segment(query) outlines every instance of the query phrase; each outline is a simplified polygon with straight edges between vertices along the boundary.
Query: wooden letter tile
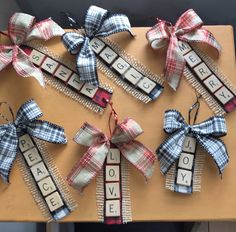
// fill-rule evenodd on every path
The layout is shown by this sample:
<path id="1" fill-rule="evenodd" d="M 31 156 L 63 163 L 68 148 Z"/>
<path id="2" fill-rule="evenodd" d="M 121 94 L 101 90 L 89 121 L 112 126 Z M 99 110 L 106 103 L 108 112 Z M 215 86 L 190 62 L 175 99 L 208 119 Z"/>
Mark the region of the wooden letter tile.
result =
<path id="1" fill-rule="evenodd" d="M 186 137 L 183 144 L 182 150 L 186 152 L 195 153 L 196 147 L 196 139 L 190 136 L 186 136 Z"/>
<path id="2" fill-rule="evenodd" d="M 19 147 L 21 151 L 22 152 L 23 152 L 33 147 L 34 147 L 34 145 L 29 135 L 27 134 L 24 135 L 19 137 Z"/>
<path id="3" fill-rule="evenodd" d="M 212 74 L 211 70 L 207 67 L 205 63 L 202 63 L 198 65 L 198 66 L 194 68 L 194 70 L 199 78 L 202 80 L 204 80 L 204 79 Z"/>
<path id="4" fill-rule="evenodd" d="M 44 163 L 42 162 L 39 163 L 31 167 L 31 171 L 36 181 L 38 181 L 49 175 L 48 171 Z"/>
<path id="5" fill-rule="evenodd" d="M 120 198 L 120 183 L 118 182 L 119 183 L 115 182 L 117 183 L 107 183 L 105 184 L 106 192 L 106 199 L 116 199 Z"/>
<path id="6" fill-rule="evenodd" d="M 53 74 L 57 67 L 58 67 L 59 63 L 55 61 L 48 57 L 44 60 L 44 61 L 41 67 L 43 68 L 41 69 L 43 69 L 51 74 Z"/>
<path id="7" fill-rule="evenodd" d="M 72 73 L 72 71 L 64 66 L 65 65 L 60 65 L 56 71 L 55 74 L 56 78 L 57 77 L 65 82 L 68 80 Z"/>
<path id="8" fill-rule="evenodd" d="M 179 159 L 178 167 L 186 169 L 191 170 L 193 165 L 194 155 L 192 154 L 190 154 L 182 152 Z"/>
<path id="9" fill-rule="evenodd" d="M 193 49 L 188 45 L 190 44 L 186 44 L 188 43 L 182 41 L 178 41 L 179 47 L 180 50 L 183 55 L 187 53 Z"/>
<path id="10" fill-rule="evenodd" d="M 135 69 L 131 67 L 124 75 L 125 79 L 127 80 L 134 85 L 136 85 L 141 78 L 143 77 L 141 73 L 140 73 Z"/>
<path id="11" fill-rule="evenodd" d="M 111 49 L 108 47 L 106 47 L 100 54 L 99 56 L 103 59 L 106 63 L 111 64 L 115 59 L 118 55 Z"/>
<path id="12" fill-rule="evenodd" d="M 120 177 L 119 166 L 117 165 L 107 165 L 106 168 L 106 181 L 119 181 L 120 178 L 118 177 Z"/>
<path id="13" fill-rule="evenodd" d="M 138 84 L 137 86 L 141 89 L 148 94 L 154 89 L 156 85 L 155 82 L 154 82 L 148 78 L 146 77 L 144 77 Z"/>
<path id="14" fill-rule="evenodd" d="M 75 73 L 70 77 L 70 78 L 68 82 L 68 86 L 69 85 L 76 89 L 76 90 L 80 90 L 82 86 L 84 83 L 85 82 L 81 82 L 78 75 Z"/>
<path id="15" fill-rule="evenodd" d="M 39 162 L 40 160 L 41 162 L 41 157 L 39 153 L 38 154 L 38 150 L 34 147 L 35 148 L 32 148 L 23 153 L 24 156 L 28 165 L 31 166 Z"/>
<path id="16" fill-rule="evenodd" d="M 58 209 L 64 205 L 62 200 L 58 192 L 55 192 L 45 198 L 47 204 L 51 212 L 52 212 Z"/>
<path id="17" fill-rule="evenodd" d="M 192 174 L 192 172 L 187 170 L 179 169 L 178 170 L 177 175 L 177 179 L 176 183 L 182 185 L 187 186 L 191 186 Z"/>
<path id="18" fill-rule="evenodd" d="M 98 89 L 98 87 L 91 85 L 87 83 L 86 82 L 80 91 L 80 93 L 84 94 L 85 95 L 90 98 L 93 98 L 96 93 L 96 92 Z"/>
<path id="19" fill-rule="evenodd" d="M 32 50 L 31 54 L 29 56 L 30 61 L 39 66 L 40 66 L 45 57 L 45 55 L 40 52 L 36 50 Z"/>
<path id="20" fill-rule="evenodd" d="M 94 38 L 90 41 L 90 45 L 95 53 L 97 54 L 101 52 L 101 50 L 105 47 L 105 43 L 104 43 L 100 40 L 96 38 Z"/>
<path id="21" fill-rule="evenodd" d="M 45 178 L 42 180 L 38 182 L 38 185 L 40 189 L 43 196 L 46 196 L 51 193 L 55 191 L 56 189 L 56 187 L 53 182 L 50 176 L 46 178 Z"/>
<path id="22" fill-rule="evenodd" d="M 113 63 L 112 67 L 116 70 L 116 71 L 122 75 L 129 69 L 130 65 L 124 60 L 120 57 Z"/>
<path id="23" fill-rule="evenodd" d="M 201 60 L 199 56 L 193 51 L 189 52 L 188 54 L 184 55 L 184 57 L 186 61 L 190 67 L 193 67 L 202 62 L 201 61 Z"/>
<path id="24" fill-rule="evenodd" d="M 214 75 L 212 75 L 204 81 L 204 83 L 207 87 L 212 93 L 214 92 L 222 86 L 221 80 L 220 82 L 219 79 Z"/>
<path id="25" fill-rule="evenodd" d="M 120 153 L 119 149 L 115 148 L 111 148 L 109 153 L 107 157 L 107 164 L 119 164 L 120 162 Z"/>
<path id="26" fill-rule="evenodd" d="M 120 216 L 120 201 L 118 200 L 107 200 L 106 203 L 106 217 L 116 217 Z"/>
<path id="27" fill-rule="evenodd" d="M 221 88 L 217 91 L 216 91 L 214 95 L 218 98 L 221 103 L 224 104 L 226 103 L 233 98 L 233 94 L 224 86 Z"/>

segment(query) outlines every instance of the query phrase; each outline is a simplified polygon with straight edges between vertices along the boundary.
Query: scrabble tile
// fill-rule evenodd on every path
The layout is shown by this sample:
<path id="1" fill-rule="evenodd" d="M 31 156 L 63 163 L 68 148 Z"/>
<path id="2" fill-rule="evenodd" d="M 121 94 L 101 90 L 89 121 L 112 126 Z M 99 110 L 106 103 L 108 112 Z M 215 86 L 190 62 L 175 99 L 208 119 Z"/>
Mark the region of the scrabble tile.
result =
<path id="1" fill-rule="evenodd" d="M 192 172 L 187 170 L 179 169 L 178 168 L 177 175 L 177 179 L 176 183 L 182 185 L 187 186 L 191 186 L 192 176 Z"/>
<path id="2" fill-rule="evenodd" d="M 186 137 L 183 144 L 182 150 L 185 152 L 195 153 L 196 147 L 196 139 L 190 136 L 186 136 Z"/>
<path id="3" fill-rule="evenodd" d="M 192 49 L 189 44 L 183 41 L 178 41 L 179 48 L 180 50 L 183 55 L 187 53 L 192 50 Z"/>
<path id="4" fill-rule="evenodd" d="M 179 159 L 178 166 L 178 167 L 186 169 L 191 170 L 193 166 L 194 156 L 193 154 L 189 154 L 189 153 L 182 152 Z"/>
<path id="5" fill-rule="evenodd" d="M 45 55 L 42 53 L 36 50 L 32 50 L 32 51 L 29 56 L 30 61 L 39 66 L 40 66 L 42 62 L 46 56 L 47 55 Z"/>
<path id="6" fill-rule="evenodd" d="M 118 73 L 122 75 L 128 70 L 130 66 L 125 60 L 120 57 L 112 64 L 112 66 Z"/>
<path id="7" fill-rule="evenodd" d="M 21 152 L 23 152 L 33 147 L 34 147 L 34 145 L 29 135 L 27 134 L 24 135 L 19 137 L 19 147 Z"/>
<path id="8" fill-rule="evenodd" d="M 87 83 L 86 82 L 80 91 L 80 93 L 81 93 L 90 98 L 93 98 L 96 93 L 96 92 L 98 89 L 98 87 L 91 85 Z"/>
<path id="9" fill-rule="evenodd" d="M 56 69 L 59 65 L 59 63 L 48 57 L 44 60 L 44 61 L 42 65 L 41 64 L 42 69 L 43 69 L 51 74 L 53 74 Z"/>
<path id="10" fill-rule="evenodd" d="M 202 62 L 201 61 L 201 60 L 199 56 L 193 51 L 190 52 L 185 55 L 184 56 L 184 57 L 186 61 L 190 67 L 193 67 Z"/>
<path id="11" fill-rule="evenodd" d="M 64 81 L 65 82 L 68 80 L 72 73 L 72 71 L 63 65 L 60 65 L 56 71 L 54 75 L 58 78 Z"/>
<path id="12" fill-rule="evenodd" d="M 136 85 L 141 78 L 143 77 L 142 74 L 135 69 L 131 67 L 124 75 L 125 79 L 127 80 L 134 85 Z"/>
<path id="13" fill-rule="evenodd" d="M 204 79 L 212 74 L 211 70 L 207 67 L 205 63 L 202 63 L 198 65 L 198 66 L 194 68 L 194 70 L 199 78 L 202 80 L 204 80 Z"/>
<path id="14" fill-rule="evenodd" d="M 28 165 L 31 166 L 37 163 L 42 160 L 40 155 L 37 149 L 35 148 L 36 147 L 32 148 L 23 153 L 24 156 Z"/>
<path id="15" fill-rule="evenodd" d="M 106 200 L 106 217 L 116 217 L 120 216 L 120 200 Z"/>
<path id="16" fill-rule="evenodd" d="M 56 187 L 52 180 L 53 179 L 49 176 L 50 177 L 45 178 L 42 180 L 38 182 L 38 185 L 41 192 L 43 196 L 47 196 L 48 195 L 56 190 Z"/>
<path id="17" fill-rule="evenodd" d="M 154 82 L 148 78 L 146 77 L 144 77 L 138 84 L 137 86 L 141 89 L 148 94 L 154 89 L 156 85 L 155 82 Z"/>
<path id="18" fill-rule="evenodd" d="M 93 38 L 90 42 L 90 46 L 91 46 L 93 51 L 97 54 L 101 52 L 101 50 L 105 47 L 105 43 L 104 43 L 100 40 L 96 38 Z"/>
<path id="19" fill-rule="evenodd" d="M 222 104 L 226 104 L 227 102 L 233 98 L 233 94 L 224 86 L 223 87 L 219 89 L 219 90 L 214 93 L 216 94 L 214 94 L 217 98 Z"/>
<path id="20" fill-rule="evenodd" d="M 31 171 L 36 181 L 38 181 L 49 175 L 48 171 L 44 163 L 42 162 L 39 163 L 31 167 Z"/>
<path id="21" fill-rule="evenodd" d="M 120 153 L 119 149 L 115 148 L 111 148 L 109 153 L 107 157 L 107 164 L 119 164 L 120 162 Z"/>
<path id="22" fill-rule="evenodd" d="M 211 75 L 211 76 L 207 78 L 204 82 L 204 83 L 207 87 L 212 93 L 214 92 L 222 86 L 222 84 L 220 80 L 214 75 Z"/>
<path id="23" fill-rule="evenodd" d="M 80 81 L 79 76 L 75 73 L 73 73 L 68 82 L 67 81 L 68 85 L 69 85 L 76 89 L 76 90 L 80 90 L 82 86 L 84 83 L 85 82 Z"/>
<path id="24" fill-rule="evenodd" d="M 99 55 L 106 63 L 110 64 L 114 61 L 117 56 L 118 58 L 118 56 L 113 50 L 108 47 L 106 47 Z"/>
<path id="25" fill-rule="evenodd" d="M 63 201 L 62 201 L 61 197 L 58 192 L 55 192 L 53 193 L 45 198 L 45 199 L 50 211 L 52 212 L 58 209 L 64 205 Z"/>
<path id="26" fill-rule="evenodd" d="M 120 177 L 120 173 L 119 166 L 117 165 L 107 165 L 106 168 L 106 181 L 119 181 Z"/>
<path id="27" fill-rule="evenodd" d="M 120 198 L 120 183 L 118 182 L 119 183 L 115 182 L 117 183 L 107 183 L 105 184 L 106 194 L 106 199 L 116 199 Z"/>

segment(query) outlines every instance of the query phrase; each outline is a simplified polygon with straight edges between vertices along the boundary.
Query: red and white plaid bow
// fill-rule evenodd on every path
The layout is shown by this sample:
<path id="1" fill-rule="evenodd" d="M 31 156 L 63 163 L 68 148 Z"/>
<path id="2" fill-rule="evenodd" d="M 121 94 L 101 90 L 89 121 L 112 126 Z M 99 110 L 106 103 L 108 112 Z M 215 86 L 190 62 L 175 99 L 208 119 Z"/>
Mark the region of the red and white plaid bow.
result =
<path id="1" fill-rule="evenodd" d="M 19 47 L 32 39 L 40 39 L 47 40 L 55 36 L 60 36 L 64 34 L 64 30 L 50 18 L 37 23 L 35 23 L 35 17 L 27 14 L 21 13 L 15 13 L 10 19 L 8 29 L 8 35 L 13 45 L 0 45 L 0 71 L 6 67 L 6 66 L 12 62 L 14 68 L 19 75 L 23 77 L 28 77 L 32 76 L 36 78 L 43 87 L 44 85 L 44 77 L 42 72 L 39 68 L 35 67 L 33 63 L 29 60 L 29 56 Z"/>
<path id="2" fill-rule="evenodd" d="M 185 65 L 185 61 L 183 56 L 179 48 L 178 41 L 179 40 L 186 42 L 200 42 L 205 43 L 211 46 L 220 52 L 221 48 L 220 44 L 216 40 L 211 32 L 206 29 L 202 28 L 203 22 L 193 9 L 189 9 L 189 10 L 182 14 L 173 27 L 170 23 L 162 20 L 158 20 L 158 23 L 154 26 L 146 33 L 146 37 L 150 44 L 153 49 L 159 49 L 165 46 L 168 46 L 167 53 L 165 68 L 165 78 L 171 87 L 176 90 L 179 84 L 180 79 L 183 73 Z"/>
<path id="3" fill-rule="evenodd" d="M 141 128 L 134 120 L 128 118 L 118 125 L 117 123 L 110 140 L 103 132 L 87 123 L 82 126 L 76 135 L 74 139 L 77 143 L 89 147 L 87 151 L 80 160 L 73 168 L 67 179 L 69 184 L 80 191 L 82 191 L 89 183 L 99 172 L 103 167 L 106 158 L 109 153 L 110 149 L 110 143 L 114 144 L 120 151 L 123 156 L 140 171 L 146 178 L 150 178 L 152 174 L 154 168 L 154 164 L 156 157 L 152 152 L 141 143 L 135 140 L 134 139 L 143 132 Z"/>

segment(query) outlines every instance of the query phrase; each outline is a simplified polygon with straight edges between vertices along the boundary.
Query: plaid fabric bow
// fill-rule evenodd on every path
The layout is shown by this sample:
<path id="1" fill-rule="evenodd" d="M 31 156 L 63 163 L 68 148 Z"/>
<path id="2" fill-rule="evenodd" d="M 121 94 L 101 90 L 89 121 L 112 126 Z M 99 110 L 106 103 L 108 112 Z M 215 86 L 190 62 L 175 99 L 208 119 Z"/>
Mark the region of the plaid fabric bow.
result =
<path id="1" fill-rule="evenodd" d="M 19 136 L 20 136 L 26 133 L 33 137 L 46 141 L 53 143 L 60 143 L 64 144 L 67 143 L 63 128 L 55 124 L 51 123 L 47 121 L 36 120 L 43 115 L 40 109 L 34 100 L 29 100 L 21 106 L 17 113 L 15 121 L 6 124 L 0 125 L 0 175 L 5 182 L 9 182 L 9 178 L 10 172 L 18 150 L 19 144 Z"/>
<path id="2" fill-rule="evenodd" d="M 99 84 L 96 65 L 96 58 L 94 53 L 90 45 L 90 40 L 95 37 L 105 37 L 118 32 L 127 31 L 132 35 L 131 26 L 129 20 L 126 15 L 120 14 L 110 14 L 107 10 L 100 8 L 96 6 L 91 6 L 88 10 L 85 19 L 84 30 L 85 34 L 80 34 L 72 32 L 65 33 L 62 37 L 62 40 L 65 46 L 71 54 L 78 54 L 77 59 L 77 70 L 79 74 L 81 81 L 84 81 L 96 86 L 100 85 Z"/>
<path id="3" fill-rule="evenodd" d="M 20 48 L 20 46 L 31 40 L 36 39 L 40 39 L 47 40 L 55 36 L 63 35 L 64 30 L 51 19 L 50 18 L 37 23 L 35 23 L 35 17 L 27 14 L 21 13 L 15 13 L 10 19 L 8 29 L 8 35 L 13 45 L 0 45 L 0 71 L 2 70 L 12 62 L 14 68 L 19 75 L 23 77 L 28 77 L 32 76 L 37 79 L 41 86 L 44 86 L 44 77 L 42 72 L 39 68 L 35 67 L 33 63 L 29 60 L 29 56 Z"/>
<path id="4" fill-rule="evenodd" d="M 162 20 L 158 20 L 158 23 L 154 26 L 146 33 L 146 37 L 150 44 L 153 49 L 159 49 L 165 46 L 168 46 L 166 59 L 165 70 L 165 79 L 174 90 L 176 90 L 178 86 L 185 67 L 185 61 L 183 56 L 179 48 L 178 41 L 191 42 L 200 42 L 205 43 L 211 46 L 220 52 L 221 48 L 220 44 L 216 40 L 211 32 L 206 29 L 202 28 L 203 22 L 192 8 L 181 15 L 174 27 L 170 23 Z"/>
<path id="5" fill-rule="evenodd" d="M 162 174 L 166 174 L 170 168 L 179 158 L 182 151 L 183 143 L 186 135 L 190 133 L 195 137 L 197 141 L 212 157 L 216 164 L 218 168 L 220 173 L 222 173 L 227 164 L 229 159 L 225 145 L 218 137 L 226 136 L 227 130 L 224 117 L 220 116 L 216 116 L 212 117 L 205 121 L 201 123 L 192 125 L 188 125 L 184 120 L 180 112 L 174 110 L 170 110 L 165 112 L 164 129 L 166 133 L 170 134 L 169 138 L 164 141 L 157 150 L 156 153 L 160 162 L 160 166 Z"/>
<path id="6" fill-rule="evenodd" d="M 152 174 L 156 158 L 154 154 L 147 148 L 142 144 L 134 139 L 143 132 L 141 128 L 134 120 L 128 118 L 116 126 L 113 132 L 113 134 L 110 140 L 108 138 L 105 134 L 98 129 L 86 123 L 83 125 L 76 135 L 74 140 L 79 144 L 90 147 L 78 163 L 73 168 L 67 179 L 69 184 L 80 191 L 82 191 L 89 183 L 99 172 L 103 167 L 106 158 L 109 152 L 111 143 L 115 145 L 120 151 L 123 156 L 140 171 L 146 178 L 150 178 Z"/>

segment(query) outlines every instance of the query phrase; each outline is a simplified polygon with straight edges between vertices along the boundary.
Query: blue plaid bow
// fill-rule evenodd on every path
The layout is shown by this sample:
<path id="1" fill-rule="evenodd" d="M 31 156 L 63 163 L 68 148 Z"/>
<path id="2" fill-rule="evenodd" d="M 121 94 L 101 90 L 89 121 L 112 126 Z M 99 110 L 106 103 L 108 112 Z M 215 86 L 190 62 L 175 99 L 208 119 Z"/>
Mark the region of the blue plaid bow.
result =
<path id="1" fill-rule="evenodd" d="M 218 168 L 220 173 L 222 173 L 227 164 L 229 159 L 225 145 L 218 137 L 226 135 L 227 130 L 224 117 L 220 116 L 216 116 L 212 117 L 205 121 L 201 123 L 192 125 L 188 125 L 184 120 L 180 112 L 173 110 L 169 110 L 165 112 L 164 129 L 166 133 L 170 134 L 169 138 L 166 139 L 159 147 L 156 152 L 156 153 L 160 162 L 161 173 L 166 174 L 170 168 L 179 158 L 182 151 L 183 143 L 185 138 L 187 134 L 192 133 L 195 138 L 200 145 L 211 155 L 216 164 Z"/>
<path id="2" fill-rule="evenodd" d="M 66 33 L 62 36 L 62 40 L 65 46 L 71 54 L 78 54 L 77 59 L 77 70 L 79 74 L 81 81 L 84 81 L 96 86 L 100 85 L 99 84 L 96 65 L 96 58 L 94 53 L 90 45 L 90 40 L 95 37 L 105 37 L 118 32 L 127 31 L 132 35 L 130 22 L 127 16 L 120 14 L 110 14 L 107 10 L 100 8 L 96 6 L 91 6 L 88 10 L 85 19 L 85 24 L 84 26 L 85 34 L 79 34 L 74 32 L 70 32 Z"/>
<path id="3" fill-rule="evenodd" d="M 17 154 L 19 143 L 19 136 L 23 135 L 23 134 L 27 133 L 31 136 L 43 140 L 54 143 L 61 143 L 63 144 L 68 143 L 64 133 L 64 129 L 61 127 L 52 123 L 46 121 L 36 120 L 43 115 L 40 109 L 34 100 L 29 100 L 21 106 L 17 113 L 15 121 L 6 124 L 0 125 L 0 175 L 5 182 L 9 182 L 9 177 L 10 171 Z"/>

